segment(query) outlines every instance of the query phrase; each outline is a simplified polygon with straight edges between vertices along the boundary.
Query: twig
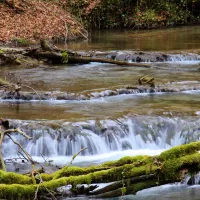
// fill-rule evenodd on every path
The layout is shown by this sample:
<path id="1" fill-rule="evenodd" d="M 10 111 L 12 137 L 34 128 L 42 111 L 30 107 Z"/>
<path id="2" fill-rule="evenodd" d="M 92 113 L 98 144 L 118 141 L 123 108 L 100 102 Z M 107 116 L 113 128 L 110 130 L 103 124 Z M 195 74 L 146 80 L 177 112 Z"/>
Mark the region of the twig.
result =
<path id="1" fill-rule="evenodd" d="M 1 166 L 3 171 L 6 171 L 6 166 L 3 158 L 2 151 L 2 146 L 5 134 L 5 133 L 1 128 L 0 133 L 1 133 L 0 142 L 0 156 Z"/>
<path id="2" fill-rule="evenodd" d="M 9 129 L 4 131 L 4 134 L 8 134 L 14 132 L 16 132 L 20 134 L 29 140 L 33 139 L 33 138 L 27 135 L 25 134 L 27 133 L 25 133 L 18 128 L 14 129 Z"/>
<path id="3" fill-rule="evenodd" d="M 47 162 L 48 162 L 43 155 L 44 154 L 40 154 L 46 163 Z"/>
<path id="4" fill-rule="evenodd" d="M 18 152 L 18 153 L 19 154 L 25 159 L 25 160 L 29 162 L 29 160 L 23 155 L 24 154 L 19 151 Z"/>
<path id="5" fill-rule="evenodd" d="M 40 179 L 40 182 L 37 187 L 35 194 L 34 200 L 37 200 L 38 193 L 40 185 L 44 183 L 43 182 L 42 178 L 40 174 L 40 173 L 37 172 L 38 175 Z M 83 151 L 87 149 L 88 148 L 85 148 L 81 149 L 78 153 L 73 156 L 70 162 L 66 167 L 67 168 L 71 165 L 75 158 Z M 52 199 L 56 200 L 56 198 L 50 190 L 44 185 L 43 185 L 44 187 L 47 191 L 52 197 Z"/>
<path id="6" fill-rule="evenodd" d="M 10 134 L 7 133 L 6 135 L 11 139 L 13 143 L 19 146 L 19 147 L 25 154 L 31 163 L 35 163 L 31 157 L 28 153 L 28 152 L 25 151 L 21 145 L 22 144 L 20 144 L 13 139 L 10 135 Z"/>
<path id="7" fill-rule="evenodd" d="M 66 31 L 65 29 L 65 47 L 67 43 L 68 33 L 68 27 L 66 21 L 64 21 Z"/>
<path id="8" fill-rule="evenodd" d="M 30 86 L 22 84 L 23 87 L 26 87 L 32 89 L 36 94 L 39 98 L 41 102 L 41 98 L 37 91 Z"/>
<path id="9" fill-rule="evenodd" d="M 46 187 L 43 183 L 43 180 L 39 172 L 35 173 L 39 176 L 39 179 L 40 181 L 35 192 L 35 195 L 34 200 L 37 200 L 38 198 L 38 193 L 40 185 L 43 184 L 43 187 L 44 187 L 51 196 L 53 200 L 57 200 L 53 193 Z"/>
<path id="10" fill-rule="evenodd" d="M 73 156 L 70 162 L 66 167 L 68 168 L 72 163 L 77 156 L 82 152 L 88 148 L 86 147 L 87 148 L 82 148 L 78 153 Z"/>

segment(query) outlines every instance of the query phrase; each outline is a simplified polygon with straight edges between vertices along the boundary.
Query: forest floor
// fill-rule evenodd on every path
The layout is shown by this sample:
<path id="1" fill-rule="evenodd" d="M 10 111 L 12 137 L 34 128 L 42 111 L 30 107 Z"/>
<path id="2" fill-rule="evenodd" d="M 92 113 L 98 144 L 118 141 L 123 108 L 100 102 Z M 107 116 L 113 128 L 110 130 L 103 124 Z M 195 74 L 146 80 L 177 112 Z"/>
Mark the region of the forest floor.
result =
<path id="1" fill-rule="evenodd" d="M 62 39 L 67 38 L 67 40 L 72 40 L 87 37 L 87 32 L 82 24 L 68 11 L 64 9 L 61 5 L 50 2 L 35 0 L 30 1 L 30 0 L 23 1 L 19 0 L 5 0 L 5 2 L 0 4 L 0 42 L 2 43 L 10 41 L 15 41 L 19 43 L 24 44 L 37 41 L 42 38 L 49 39 Z M 96 5 L 100 1 L 88 0 L 88 5 L 85 9 L 85 13 L 89 13 Z"/>

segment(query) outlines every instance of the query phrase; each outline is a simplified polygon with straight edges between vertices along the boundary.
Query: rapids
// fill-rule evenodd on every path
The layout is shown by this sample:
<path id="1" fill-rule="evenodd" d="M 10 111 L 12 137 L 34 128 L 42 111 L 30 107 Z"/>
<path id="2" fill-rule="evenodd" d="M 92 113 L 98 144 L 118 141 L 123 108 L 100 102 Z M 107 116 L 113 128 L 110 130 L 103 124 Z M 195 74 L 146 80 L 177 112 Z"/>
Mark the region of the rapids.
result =
<path id="1" fill-rule="evenodd" d="M 168 55 L 167 59 L 153 57 L 141 60 L 152 65 L 150 69 L 144 68 L 124 67 L 107 64 L 92 63 L 85 65 L 41 65 L 37 67 L 11 66 L 4 66 L 0 68 L 0 77 L 7 70 L 14 73 L 21 78 L 24 84 L 30 85 L 39 92 L 63 92 L 74 97 L 84 97 L 83 99 L 79 98 L 64 99 L 48 98 L 41 101 L 32 99 L 31 101 L 1 98 L 0 103 L 1 116 L 10 119 L 11 127 L 19 127 L 29 135 L 33 137 L 33 141 L 28 141 L 18 135 L 14 134 L 14 138 L 21 143 L 34 159 L 44 162 L 44 158 L 62 166 L 67 164 L 75 153 L 84 147 L 89 148 L 76 158 L 73 164 L 86 166 L 120 158 L 124 156 L 137 155 L 158 155 L 163 151 L 174 146 L 200 140 L 200 63 L 200 26 L 185 27 L 161 30 L 133 31 L 116 31 L 94 32 L 89 41 L 68 43 L 68 48 L 76 50 L 93 50 L 90 52 L 110 52 L 117 59 L 132 62 L 136 60 L 129 53 L 136 50 L 150 52 L 156 55 L 155 51 Z M 192 199 L 199 200 L 199 186 L 188 186 L 188 183 L 199 184 L 199 174 L 195 178 L 187 177 L 183 185 L 178 184 L 162 186 L 139 192 L 136 196 L 122 197 L 127 200 L 135 200 L 178 199 L 185 200 Z M 157 89 L 152 93 L 151 89 L 128 92 L 123 88 L 138 86 L 138 78 L 145 75 L 149 75 L 155 78 Z M 17 157 L 18 148 L 13 146 L 9 139 L 5 138 L 3 149 L 4 158 Z M 161 90 L 162 85 L 167 86 L 169 90 Z"/>
<path id="2" fill-rule="evenodd" d="M 116 120 L 103 120 L 97 121 L 91 120 L 84 122 L 77 122 L 49 121 L 26 121 L 16 120 L 12 121 L 12 127 L 18 127 L 34 139 L 30 141 L 25 139 L 21 136 L 15 135 L 16 140 L 20 142 L 32 156 L 41 161 L 39 157 L 44 156 L 55 161 L 53 163 L 62 165 L 67 163 L 73 155 L 77 153 L 81 148 L 88 147 L 75 161 L 74 163 L 85 161 L 85 165 L 89 165 L 91 162 L 100 163 L 106 161 L 120 158 L 126 155 L 150 155 L 156 155 L 163 151 L 171 147 L 199 140 L 200 138 L 200 121 L 198 117 L 183 118 L 177 117 L 164 117 L 136 116 L 134 117 L 130 117 L 120 118 Z M 4 146 L 4 155 L 7 157 L 17 157 L 17 151 L 18 147 L 14 147 L 11 141 L 7 139 Z M 63 159 L 66 162 L 62 163 Z"/>

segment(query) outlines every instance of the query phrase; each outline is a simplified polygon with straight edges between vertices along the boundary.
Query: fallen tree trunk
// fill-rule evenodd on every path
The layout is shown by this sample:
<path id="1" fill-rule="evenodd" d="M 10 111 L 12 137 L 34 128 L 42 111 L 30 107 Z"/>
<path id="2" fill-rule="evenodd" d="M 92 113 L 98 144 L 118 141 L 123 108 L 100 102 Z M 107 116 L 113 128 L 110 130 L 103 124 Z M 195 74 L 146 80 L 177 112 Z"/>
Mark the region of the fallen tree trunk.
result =
<path id="1" fill-rule="evenodd" d="M 94 198 L 109 198 L 118 197 L 126 195 L 135 194 L 139 191 L 145 189 L 146 189 L 157 186 L 169 183 L 169 181 L 161 180 L 158 184 L 157 179 L 151 179 L 153 180 L 149 180 L 138 182 L 135 184 L 130 184 L 126 187 L 119 188 L 114 190 L 111 190 L 107 192 L 92 196 Z"/>
<path id="2" fill-rule="evenodd" d="M 132 61 L 132 63 L 124 61 L 121 61 L 104 58 L 98 58 L 86 56 L 79 55 L 78 53 L 74 53 L 74 56 L 71 52 L 67 52 L 66 62 L 64 57 L 61 52 L 48 51 L 42 52 L 44 51 L 36 51 L 31 55 L 34 57 L 42 59 L 49 59 L 47 60 L 53 63 L 60 64 L 66 63 L 65 62 L 69 64 L 87 64 L 91 62 L 103 63 L 112 64 L 123 66 L 141 67 L 150 68 L 151 66 L 150 64 L 134 63 Z"/>
<path id="3" fill-rule="evenodd" d="M 42 62 L 54 63 L 59 64 L 86 64 L 91 62 L 104 63 L 112 64 L 121 66 L 138 67 L 144 67 L 149 68 L 153 65 L 144 63 L 147 62 L 152 62 L 150 63 L 159 62 L 166 62 L 180 57 L 184 57 L 190 60 L 200 60 L 200 55 L 194 53 L 182 52 L 181 54 L 177 54 L 162 52 L 153 52 L 131 51 L 109 51 L 105 52 L 87 51 L 74 51 L 67 49 L 58 49 L 57 47 L 49 45 L 46 41 L 41 41 L 41 47 L 35 48 L 18 49 L 14 48 L 0 48 L 0 65 L 10 64 L 19 65 L 38 65 Z M 182 59 L 177 59 L 180 61 Z M 155 68 L 159 68 L 158 66 Z"/>
<path id="4" fill-rule="evenodd" d="M 111 191 L 115 191 L 121 188 L 126 187 L 134 183 L 150 180 L 155 179 L 156 175 L 154 174 L 150 174 L 148 175 L 144 175 L 136 177 L 131 177 L 133 178 L 123 180 L 121 181 L 117 181 L 110 184 L 109 185 L 97 190 L 93 192 L 90 192 L 91 195 L 98 195 L 102 193 L 107 193 Z M 112 197 L 114 197 L 113 195 Z M 102 198 L 101 196 L 100 198 Z M 116 193 L 117 195 L 117 192 Z"/>
<path id="5" fill-rule="evenodd" d="M 150 68 L 151 66 L 150 64 L 146 64 L 133 62 L 121 61 L 108 58 L 104 57 L 99 58 L 89 54 L 68 50 L 51 47 L 48 44 L 41 42 L 41 48 L 37 48 L 31 49 L 30 48 L 22 50 L 20 49 L 0 49 L 0 57 L 1 61 L 0 63 L 1 65 L 6 64 L 21 65 L 25 64 L 26 65 L 33 65 L 39 64 L 41 60 L 45 62 L 57 64 L 87 64 L 91 62 L 104 63 L 117 65 L 121 66 L 138 67 L 143 67 Z"/>
<path id="6" fill-rule="evenodd" d="M 182 145 L 161 153 L 161 155 L 152 157 L 146 156 L 126 157 L 119 160 L 106 163 L 102 165 L 83 168 L 79 167 L 71 167 L 67 166 L 51 174 L 40 174 L 40 176 L 43 181 L 38 182 L 38 177 L 36 173 L 35 178 L 36 182 L 33 182 L 33 178 L 26 175 L 19 175 L 14 173 L 4 172 L 0 171 L 0 197 L 8 199 L 32 199 L 37 190 L 38 197 L 48 193 L 48 191 L 54 191 L 56 195 L 60 193 L 56 190 L 60 187 L 68 185 L 72 185 L 72 193 L 77 194 L 77 186 L 81 184 L 92 184 L 115 182 L 99 190 L 92 192 L 92 191 L 86 194 L 91 196 L 94 198 L 99 198 L 112 197 L 130 194 L 134 194 L 138 191 L 155 186 L 178 181 L 184 178 L 184 173 L 188 171 L 197 172 L 200 170 L 200 153 L 198 152 L 200 149 L 200 142 L 196 142 L 185 145 Z M 96 188 L 91 186 L 90 189 L 95 189 Z"/>

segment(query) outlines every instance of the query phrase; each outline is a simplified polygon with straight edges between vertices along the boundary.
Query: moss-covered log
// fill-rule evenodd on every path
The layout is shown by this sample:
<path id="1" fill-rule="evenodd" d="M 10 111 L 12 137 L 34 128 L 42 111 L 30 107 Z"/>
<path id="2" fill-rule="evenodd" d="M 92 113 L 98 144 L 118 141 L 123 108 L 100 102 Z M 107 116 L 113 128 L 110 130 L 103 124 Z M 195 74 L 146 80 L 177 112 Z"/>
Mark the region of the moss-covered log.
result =
<path id="1" fill-rule="evenodd" d="M 38 176 L 36 174 L 36 185 L 32 178 L 27 175 L 20 175 L 18 174 L 0 171 L 0 197 L 8 199 L 32 199 L 32 198 L 38 188 L 38 195 L 44 195 L 44 193 L 48 193 L 47 190 L 57 191 L 58 188 L 62 186 L 71 185 L 74 190 L 78 184 L 106 183 L 115 182 L 102 189 L 92 192 L 87 193 L 87 195 L 92 195 L 92 197 L 109 197 L 120 196 L 123 194 L 135 194 L 137 191 L 154 186 L 179 181 L 183 178 L 182 171 L 186 169 L 189 171 L 196 172 L 200 170 L 200 153 L 198 152 L 200 149 L 200 142 L 196 142 L 175 147 L 162 153 L 158 156 L 145 156 L 125 157 L 117 161 L 108 162 L 101 165 L 82 168 L 83 167 L 65 167 L 51 174 L 39 174 L 43 181 L 39 184 Z"/>
<path id="2" fill-rule="evenodd" d="M 49 63 L 64 64 L 87 64 L 91 62 L 104 63 L 112 64 L 116 65 L 134 67 L 144 67 L 149 68 L 152 66 L 149 64 L 139 63 L 124 61 L 116 60 L 111 58 L 103 57 L 97 57 L 92 55 L 88 52 L 89 53 L 83 53 L 69 50 L 54 48 L 56 47 L 52 47 L 45 41 L 41 41 L 41 48 L 27 49 L 22 50 L 16 49 L 0 49 L 0 65 L 10 64 L 17 65 L 37 65 L 41 64 L 39 63 L 44 61 Z"/>
<path id="3" fill-rule="evenodd" d="M 48 59 L 46 60 L 50 63 L 59 64 L 67 64 L 65 63 L 72 64 L 87 64 L 91 62 L 104 63 L 113 64 L 121 66 L 137 67 L 141 67 L 150 68 L 151 66 L 150 64 L 138 63 L 123 61 L 116 60 L 105 58 L 100 58 L 89 56 L 85 56 L 78 53 L 65 50 L 57 51 L 43 51 L 37 50 L 39 51 L 35 51 L 32 55 L 30 53 L 29 55 L 35 58 L 44 59 Z"/>

